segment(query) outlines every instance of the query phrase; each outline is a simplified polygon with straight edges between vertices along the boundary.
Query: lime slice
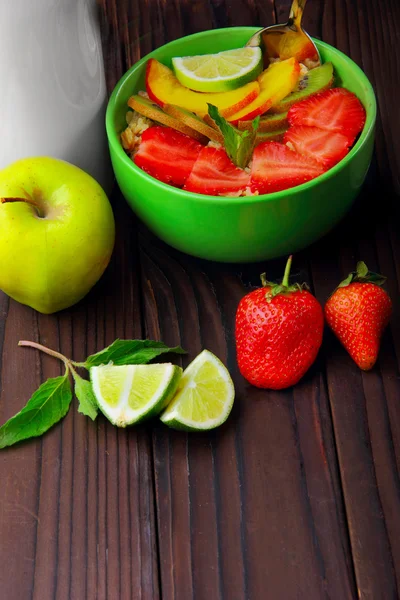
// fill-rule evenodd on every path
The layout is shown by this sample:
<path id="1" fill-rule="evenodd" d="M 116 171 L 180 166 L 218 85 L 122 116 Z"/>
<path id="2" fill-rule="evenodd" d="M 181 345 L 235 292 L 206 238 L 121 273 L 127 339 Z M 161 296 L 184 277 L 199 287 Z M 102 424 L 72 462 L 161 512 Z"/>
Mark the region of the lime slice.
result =
<path id="1" fill-rule="evenodd" d="M 193 90 L 203 92 L 221 92 L 233 90 L 242 86 L 255 79 L 261 73 L 263 64 L 262 52 L 259 47 L 245 47 L 237 49 L 225 51 L 214 54 L 173 58 L 172 62 L 175 74 L 181 84 Z"/>
<path id="2" fill-rule="evenodd" d="M 176 392 L 182 372 L 180 367 L 168 363 L 166 364 L 136 365 L 117 366 L 109 365 L 90 368 L 90 376 L 95 396 L 100 409 L 111 423 L 120 427 L 130 425 L 159 414 L 168 404 Z"/>
<path id="3" fill-rule="evenodd" d="M 190 431 L 198 431 L 216 428 L 226 420 L 231 411 L 235 394 L 233 382 L 228 371 L 222 362 L 213 354 L 207 350 L 203 350 L 197 357 L 185 370 L 179 384 L 177 393 L 160 418 L 168 426 L 175 429 Z"/>

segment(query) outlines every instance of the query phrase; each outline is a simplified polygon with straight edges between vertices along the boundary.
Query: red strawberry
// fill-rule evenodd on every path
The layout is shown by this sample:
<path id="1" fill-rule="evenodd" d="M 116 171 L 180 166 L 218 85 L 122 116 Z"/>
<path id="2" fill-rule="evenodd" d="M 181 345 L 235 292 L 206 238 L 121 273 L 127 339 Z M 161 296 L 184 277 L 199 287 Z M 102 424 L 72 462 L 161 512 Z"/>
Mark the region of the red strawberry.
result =
<path id="1" fill-rule="evenodd" d="M 277 142 L 265 142 L 258 145 L 255 149 L 253 155 L 253 160 L 251 172 L 251 191 L 257 191 L 262 194 L 279 191 L 302 184 L 322 174 L 325 170 L 318 162 L 294 152 L 285 145 Z"/>
<path id="2" fill-rule="evenodd" d="M 362 129 L 365 122 L 365 109 L 357 97 L 349 91 L 343 88 L 333 88 L 314 95 L 293 105 L 289 110 L 288 115 L 288 121 L 291 126 L 300 125 L 315 126 L 333 132 L 341 133 L 349 138 L 350 144 L 353 144 L 355 138 Z"/>
<path id="3" fill-rule="evenodd" d="M 249 174 L 245 171 L 235 166 L 222 148 L 203 147 L 184 186 L 185 190 L 198 193 L 215 195 L 229 193 L 236 193 L 244 190 L 249 183 Z"/>
<path id="4" fill-rule="evenodd" d="M 298 125 L 290 128 L 285 134 L 283 140 L 291 149 L 307 157 L 314 159 L 322 165 L 325 169 L 329 169 L 335 164 L 342 160 L 349 150 L 349 139 L 343 134 L 325 130 L 318 127 Z"/>
<path id="5" fill-rule="evenodd" d="M 323 309 L 314 296 L 298 284 L 289 286 L 288 281 L 292 257 L 289 257 L 282 284 L 278 285 L 265 281 L 265 274 L 261 276 L 263 287 L 255 290 L 248 294 L 240 301 L 236 315 L 236 328 L 235 332 L 238 364 L 241 374 L 252 384 L 260 388 L 281 389 L 295 385 L 304 375 L 313 363 L 321 346 L 324 326 Z"/>
<path id="6" fill-rule="evenodd" d="M 136 165 L 157 179 L 163 182 L 182 187 L 190 173 L 195 162 L 203 146 L 192 138 L 169 127 L 153 126 L 143 132 L 141 142 L 138 151 L 134 157 L 134 161 Z"/>
<path id="7" fill-rule="evenodd" d="M 360 261 L 357 265 L 357 271 L 352 273 L 341 283 L 328 300 L 324 309 L 326 321 L 339 340 L 359 367 L 366 371 L 371 370 L 377 359 L 382 334 L 389 321 L 392 310 L 392 303 L 388 294 L 380 287 L 386 279 L 378 274 L 369 272 L 366 264 Z"/>

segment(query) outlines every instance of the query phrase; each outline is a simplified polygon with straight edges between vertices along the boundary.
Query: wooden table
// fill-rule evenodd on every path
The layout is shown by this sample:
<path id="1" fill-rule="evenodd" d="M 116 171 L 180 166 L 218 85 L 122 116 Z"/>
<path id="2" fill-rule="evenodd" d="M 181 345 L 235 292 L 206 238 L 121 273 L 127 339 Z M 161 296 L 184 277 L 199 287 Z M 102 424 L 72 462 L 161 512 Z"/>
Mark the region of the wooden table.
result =
<path id="1" fill-rule="evenodd" d="M 176 433 L 157 423 L 120 431 L 101 418 L 93 423 L 74 410 L 43 438 L 0 453 L 0 600 L 129 600 L 283 600 L 350 599 L 391 600 L 399 597 L 400 581 L 400 287 L 399 195 L 400 191 L 400 61 L 398 52 L 400 13 L 399 0 L 309 0 L 304 24 L 310 33 L 341 49 L 361 66 L 375 86 L 380 107 L 374 160 L 367 183 L 352 212 L 332 234 L 295 257 L 295 276 L 309 282 L 321 303 L 359 258 L 388 276 L 387 287 L 394 301 L 394 315 L 383 341 L 379 363 L 371 373 L 362 373 L 328 332 L 318 361 L 297 387 L 279 393 L 252 389 L 239 375 L 235 358 L 233 327 L 236 305 L 252 284 L 257 286 L 259 273 L 266 268 L 270 279 L 281 275 L 284 259 L 256 265 L 220 265 L 190 258 L 162 244 L 137 222 L 117 191 L 113 194 L 119 237 L 112 264 L 99 285 L 77 306 L 56 316 L 43 316 L 0 295 L 0 423 L 16 413 L 43 379 L 60 373 L 60 365 L 49 357 L 16 347 L 20 338 L 37 340 L 79 360 L 117 338 L 149 337 L 184 346 L 190 352 L 183 365 L 205 346 L 225 360 L 236 384 L 237 398 L 233 414 L 226 425 L 208 435 Z M 291 2 L 263 0 L 104 0 L 101 7 L 105 65 L 109 90 L 131 64 L 152 48 L 182 35 L 215 27 L 268 24 L 285 21 Z"/>

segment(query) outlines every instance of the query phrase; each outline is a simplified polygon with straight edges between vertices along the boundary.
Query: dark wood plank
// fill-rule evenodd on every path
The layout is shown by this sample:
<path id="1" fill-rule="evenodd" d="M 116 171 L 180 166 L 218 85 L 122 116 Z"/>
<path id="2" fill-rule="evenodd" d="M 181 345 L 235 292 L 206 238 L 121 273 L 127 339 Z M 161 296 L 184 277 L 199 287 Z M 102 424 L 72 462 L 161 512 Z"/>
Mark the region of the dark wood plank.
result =
<path id="1" fill-rule="evenodd" d="M 40 484 L 39 476 L 42 453 L 42 444 L 40 440 L 30 444 L 29 450 L 13 449 L 0 453 L 0 477 L 2 484 L 0 488 L 0 558 L 2 566 L 0 570 L 0 586 L 6 597 L 28 598 L 31 594 L 34 577 L 37 533 L 39 525 L 38 505 Z M 31 353 L 22 353 L 17 347 L 18 340 L 26 336 L 36 337 L 37 331 L 37 321 L 35 315 L 28 309 L 18 306 L 13 302 L 8 302 L 2 294 L 1 304 L 3 309 L 1 379 L 2 389 L 0 407 L 0 418 L 2 422 L 12 416 L 24 403 L 27 388 L 35 389 L 40 381 L 40 370 L 35 356 Z M 17 363 L 21 371 L 16 368 Z"/>
<path id="2" fill-rule="evenodd" d="M 400 561 L 399 549 L 400 529 L 399 426 L 400 421 L 399 336 L 400 319 L 398 302 L 400 250 L 397 239 L 395 221 L 398 217 L 398 169 L 400 122 L 394 118 L 397 93 L 394 86 L 388 85 L 388 81 L 398 81 L 399 59 L 391 53 L 394 31 L 390 21 L 400 17 L 400 4 L 387 2 L 388 13 L 373 2 L 328 2 L 325 6 L 322 22 L 322 37 L 349 55 L 363 68 L 375 86 L 379 108 L 376 142 L 376 160 L 367 184 L 352 213 L 336 231 L 316 247 L 309 250 L 316 291 L 321 301 L 325 300 L 338 281 L 354 267 L 356 260 L 364 259 L 371 269 L 380 270 L 388 276 L 388 288 L 394 301 L 394 312 L 389 332 L 384 339 L 378 366 L 370 373 L 362 374 L 330 335 L 325 350 L 328 387 L 333 419 L 358 589 L 361 598 L 397 598 L 399 593 Z"/>
<path id="3" fill-rule="evenodd" d="M 293 589 L 288 589 L 288 597 L 295 597 L 299 588 L 310 597 L 322 597 L 328 584 L 334 597 L 352 596 L 352 561 L 347 551 L 347 541 L 327 395 L 324 378 L 314 374 L 316 380 L 303 384 L 292 393 L 269 395 L 273 401 L 263 407 L 269 422 L 280 424 L 286 419 L 286 428 L 278 427 L 276 436 L 264 450 L 269 458 L 279 444 L 288 449 L 289 473 L 295 473 L 294 481 L 286 483 L 285 493 L 290 501 L 296 498 L 296 519 L 289 500 L 286 508 L 276 497 L 272 497 L 273 524 L 263 517 L 265 504 L 259 463 L 247 458 L 253 442 L 263 439 L 262 419 L 253 406 L 248 418 L 236 426 L 241 435 L 221 434 L 227 443 L 222 454 L 216 451 L 217 435 L 205 441 L 168 433 L 163 428 L 155 428 L 154 446 L 162 584 L 166 597 L 190 597 L 194 595 L 218 597 L 255 597 L 265 593 L 265 570 L 255 558 L 260 551 L 259 543 L 278 528 L 276 534 L 282 536 L 282 522 L 291 518 L 288 535 L 293 547 L 303 549 L 285 567 L 293 569 Z M 211 329 L 203 325 L 201 307 L 205 304 L 204 323 L 210 323 L 210 299 L 199 301 L 199 292 L 188 276 L 199 278 L 199 267 L 192 263 L 183 271 L 164 254 L 146 246 L 142 257 L 143 281 L 148 335 L 163 337 L 173 343 L 182 342 L 195 353 L 203 346 L 201 336 L 209 336 L 209 346 L 218 348 L 221 356 L 227 355 L 232 337 L 225 340 L 218 318 Z M 234 3 L 212 2 L 213 15 L 207 27 L 249 23 L 271 24 L 275 15 L 283 21 L 289 3 Z M 153 9 L 147 17 L 158 35 L 154 45 L 203 28 L 203 19 L 207 19 L 208 8 L 194 26 L 185 5 L 148 3 Z M 272 542 L 267 569 L 272 591 L 282 585 L 281 555 Z M 306 26 L 315 35 L 326 14 L 319 5 Z M 304 573 L 304 560 L 314 565 L 315 579 L 302 580 L 299 573 Z M 221 506 L 221 497 L 236 501 L 228 514 Z M 230 534 L 229 541 L 221 541 L 221 522 Z M 236 304 L 229 304 L 228 319 L 232 320 Z M 244 291 L 237 281 L 236 303 Z M 227 476 L 227 463 L 236 473 L 236 478 Z M 225 272 L 218 274 L 218 283 L 226 284 Z M 201 288 L 206 298 L 210 293 L 210 283 Z M 244 496 L 247 486 L 255 487 L 257 491 Z M 247 388 L 244 397 L 261 394 Z M 192 5 L 191 15 L 198 14 L 197 3 Z M 341 572 L 347 573 L 343 581 L 337 574 Z M 131 52 L 132 39 L 130 35 L 130 57 L 138 55 Z M 325 525 L 329 514 L 329 536 Z M 310 419 L 313 424 L 313 434 L 310 438 Z M 159 25 L 160 19 L 164 25 L 163 35 Z M 235 361 L 230 350 L 232 366 Z M 310 402 L 305 406 L 304 397 Z"/>
<path id="4" fill-rule="evenodd" d="M 115 197 L 120 239 L 114 260 L 102 283 L 78 306 L 57 316 L 40 316 L 0 294 L 0 423 L 16 412 L 43 378 L 60 373 L 60 366 L 51 359 L 16 347 L 20 337 L 37 339 L 79 359 L 119 337 L 148 336 L 183 345 L 189 352 L 183 366 L 205 346 L 222 358 L 233 374 L 238 396 L 232 417 L 219 431 L 201 435 L 179 434 L 159 425 L 118 432 L 101 418 L 94 424 L 73 411 L 44 438 L 0 453 L 0 596 L 15 599 L 153 599 L 290 600 L 295 599 L 398 598 L 400 582 L 400 305 L 395 301 L 393 320 L 383 342 L 379 365 L 370 373 L 362 375 L 328 332 L 318 361 L 300 385 L 282 393 L 259 391 L 245 384 L 236 367 L 233 333 L 235 307 L 266 265 L 224 266 L 194 260 L 164 246 L 141 227 L 140 248 L 136 243 L 135 221 L 120 197 Z M 395 300 L 400 291 L 400 245 L 398 234 L 400 179 L 400 122 L 396 119 L 400 60 L 395 52 L 400 6 L 396 0 L 309 0 L 304 25 L 310 33 L 342 49 L 361 65 L 375 85 L 380 108 L 376 144 L 376 159 L 367 184 L 351 215 L 330 236 L 297 256 L 295 278 L 309 280 L 321 302 L 360 257 L 389 276 L 388 289 Z M 126 68 L 151 49 L 180 36 L 209 28 L 244 24 L 265 25 L 286 19 L 291 0 L 212 0 L 206 1 L 99 0 L 107 83 L 110 91 Z M 283 261 L 273 261 L 267 264 L 270 277 L 280 277 Z"/>
<path id="5" fill-rule="evenodd" d="M 309 484 L 306 474 L 319 472 L 322 464 L 336 464 L 335 443 L 338 439 L 341 472 L 340 476 L 345 484 L 346 509 L 350 517 L 350 531 L 360 597 L 392 597 L 397 591 L 393 565 L 398 563 L 397 549 L 398 531 L 398 504 L 396 464 L 392 457 L 398 457 L 398 448 L 396 444 L 392 447 L 391 437 L 396 436 L 396 428 L 392 434 L 389 417 L 394 420 L 395 425 L 398 421 L 398 413 L 395 401 L 398 391 L 393 371 L 382 381 L 375 381 L 370 390 L 363 392 L 360 374 L 355 370 L 357 379 L 347 385 L 343 380 L 344 364 L 335 372 L 329 353 L 324 353 L 323 358 L 319 364 L 320 371 L 324 372 L 326 364 L 328 377 L 326 385 L 324 377 L 314 375 L 318 385 L 312 380 L 297 387 L 292 394 L 272 394 L 274 408 L 281 402 L 292 416 L 292 420 L 295 424 L 295 439 L 291 441 L 297 451 L 301 466 L 298 483 L 307 493 L 307 506 L 302 506 L 301 495 L 296 496 L 295 488 L 290 488 L 289 497 L 297 499 L 296 507 L 304 517 L 311 514 L 315 522 L 308 530 L 318 537 L 318 544 L 305 550 L 307 531 L 301 531 L 299 527 L 292 529 L 299 537 L 302 546 L 301 559 L 307 552 L 308 561 L 321 561 L 321 555 L 335 556 L 342 539 L 346 539 L 345 513 L 340 510 L 340 481 L 335 467 L 322 477 L 309 476 Z M 371 59 L 371 48 L 365 28 L 358 30 L 357 19 L 362 21 L 366 18 L 363 12 L 352 3 L 321 3 L 313 2 L 313 13 L 309 8 L 306 14 L 305 25 L 309 32 L 341 48 L 363 66 L 363 61 L 378 64 L 375 56 Z M 171 546 L 171 536 L 174 540 L 173 527 L 175 512 L 186 511 L 186 525 L 188 510 L 193 523 L 196 522 L 194 507 L 190 504 L 193 493 L 193 473 L 190 458 L 191 447 L 189 442 L 182 449 L 182 461 L 177 463 L 183 469 L 185 464 L 191 477 L 187 476 L 190 493 L 183 507 L 168 507 L 168 515 L 163 512 L 165 500 L 159 510 L 159 520 L 168 519 L 169 526 L 166 531 L 161 530 L 161 549 L 165 543 L 165 552 L 169 550 L 169 560 L 162 571 L 163 581 L 168 580 L 168 597 L 179 597 L 181 590 L 176 587 L 176 580 L 181 581 L 178 574 L 170 573 L 170 564 L 174 562 L 175 556 L 186 554 L 184 540 L 181 547 Z M 151 260 L 145 259 L 145 263 L 156 282 L 151 281 L 152 290 L 151 301 L 151 323 L 162 321 L 162 316 L 175 306 L 177 295 L 193 297 L 189 287 L 182 286 L 183 274 L 172 284 L 169 278 L 176 266 L 168 265 L 168 260 L 156 261 L 160 273 L 156 276 L 156 270 Z M 224 587 L 223 571 L 221 557 L 233 547 L 231 543 L 221 545 L 220 541 L 211 555 L 209 544 L 207 560 L 215 559 L 215 552 L 220 551 L 217 562 L 220 572 L 220 578 L 214 580 L 213 588 L 215 597 L 225 592 L 229 598 L 233 588 L 240 598 L 249 593 L 251 597 L 264 592 L 263 587 L 265 580 L 256 560 L 250 561 L 244 558 L 238 563 L 236 558 L 235 564 L 242 564 L 242 569 L 236 569 L 234 584 L 230 589 Z M 246 526 L 240 530 L 242 546 L 245 539 L 246 547 L 246 556 L 255 556 L 259 539 L 268 536 L 273 530 L 261 515 L 261 507 L 266 508 L 263 502 L 257 510 L 259 498 L 256 493 L 243 500 L 246 478 L 253 487 L 255 481 L 260 482 L 259 464 L 251 472 L 248 463 L 244 469 L 241 456 L 236 465 L 239 474 L 242 472 L 240 505 L 241 512 L 236 512 L 236 520 L 241 518 L 247 524 L 243 507 L 251 506 L 251 514 L 256 524 L 257 532 L 252 531 L 246 539 Z M 368 398 L 368 406 L 376 419 L 383 412 L 386 416 L 382 425 L 375 433 L 366 431 L 362 440 L 367 446 L 367 453 L 354 455 L 354 449 L 351 445 L 351 438 L 358 440 L 357 431 L 365 420 L 362 410 L 355 410 L 355 420 L 346 427 L 342 420 L 347 416 L 348 408 L 340 418 L 336 418 L 338 400 L 343 407 L 342 397 L 347 393 L 349 404 L 357 403 L 357 398 L 363 397 Z M 247 22 L 257 23 L 259 3 L 250 3 L 244 7 L 239 2 L 227 5 L 222 2 L 212 3 L 214 14 L 214 25 L 228 26 L 233 24 Z M 314 275 L 316 289 L 321 299 L 325 299 L 321 290 L 321 279 L 325 285 L 323 270 L 317 270 L 323 262 L 320 253 L 327 246 L 324 242 L 300 258 L 303 265 L 307 272 L 306 264 L 311 265 L 310 273 Z M 251 413 L 247 423 L 241 411 L 240 431 L 246 431 L 246 458 L 251 447 L 251 441 L 261 439 L 261 430 L 257 436 L 260 418 Z M 193 332 L 199 330 L 204 334 L 205 327 L 201 325 L 198 293 L 196 293 L 197 309 L 192 308 L 190 316 L 180 320 L 180 332 L 177 339 L 175 328 L 171 325 L 170 334 L 174 340 L 182 338 L 188 319 L 196 319 L 196 311 L 200 326 L 195 322 L 189 327 L 190 341 L 194 345 Z M 338 572 L 344 569 L 344 562 L 349 573 L 348 581 L 352 581 L 352 560 L 347 554 L 339 555 L 342 560 L 331 560 L 329 564 L 321 563 L 327 574 L 327 580 L 336 581 Z M 192 449 L 197 459 L 196 464 L 202 475 L 198 480 L 210 486 L 213 482 L 206 454 L 205 446 L 201 447 L 203 453 L 198 453 L 198 446 Z M 280 22 L 285 19 L 290 2 L 278 2 L 274 5 L 262 2 L 263 9 L 268 6 L 263 24 L 271 23 L 275 14 Z M 353 472 L 349 477 L 347 463 L 353 456 L 356 460 L 356 469 L 366 469 L 367 478 L 365 488 L 360 489 L 355 496 L 353 487 L 358 484 Z M 384 442 L 387 449 L 373 467 L 378 468 L 376 477 L 374 472 L 368 472 L 368 466 L 372 465 L 368 445 L 375 442 L 381 448 Z M 161 301 L 156 299 L 160 279 L 165 277 L 165 269 L 168 269 L 168 280 L 172 288 L 168 302 L 168 310 L 165 307 L 166 298 L 163 294 Z M 269 554 L 271 572 L 269 581 L 273 590 L 277 590 L 281 584 L 279 562 L 274 564 L 273 555 Z M 330 502 L 329 497 L 335 497 L 335 514 L 330 523 L 331 530 L 337 535 L 326 535 L 327 510 L 325 504 Z M 385 159 L 385 147 L 380 137 L 381 125 L 378 123 L 378 138 L 377 145 L 382 157 L 380 163 L 381 175 L 388 171 Z M 380 481 L 383 491 L 389 522 L 383 519 L 380 502 L 376 486 L 376 478 Z M 212 519 L 218 532 L 219 515 L 223 514 L 215 500 L 215 509 L 208 508 L 208 518 Z M 321 588 L 309 581 L 303 591 L 310 597 L 323 593 Z M 280 427 L 279 438 L 274 446 L 280 444 L 285 449 L 290 448 L 289 430 L 284 434 Z M 191 592 L 200 593 L 196 585 L 196 579 L 193 574 L 182 593 L 182 597 Z M 353 250 L 342 243 L 341 256 L 349 262 L 353 255 Z M 390 243 L 385 245 L 382 238 L 376 252 L 388 255 L 391 248 Z M 214 467 L 219 464 L 216 460 L 213 465 L 216 490 L 225 490 L 226 481 L 222 486 L 218 481 L 218 472 Z M 340 245 L 342 232 L 340 228 L 330 239 L 330 244 Z M 220 332 L 221 325 L 213 328 L 210 344 L 215 344 L 215 338 Z M 336 429 L 333 435 L 331 426 L 330 401 L 334 412 Z M 335 278 L 338 270 L 333 267 L 329 274 L 325 287 Z M 226 284 L 225 273 L 218 275 L 219 288 Z M 192 539 L 192 565 L 194 555 L 197 551 L 197 544 L 202 544 Z M 343 597 L 343 590 L 332 589 L 333 597 Z M 244 397 L 260 395 L 253 390 L 245 390 Z M 199 268 L 189 264 L 188 272 L 197 274 Z M 278 536 L 283 537 L 282 524 L 284 511 L 282 511 Z M 274 422 L 282 423 L 282 415 L 277 412 Z M 235 302 L 230 307 L 229 319 L 234 314 Z M 156 474 L 159 466 L 164 474 L 165 466 L 156 462 Z M 288 589 L 288 597 L 294 597 L 295 590 Z M 146 252 L 153 258 L 154 250 L 146 248 Z M 366 539 L 364 544 L 359 543 L 360 533 Z M 314 435 L 310 437 L 310 423 L 313 423 Z M 299 578 L 296 573 L 293 579 L 299 587 Z M 396 369 L 396 361 L 391 358 L 391 367 Z M 389 69 L 395 70 L 398 66 L 392 62 Z M 292 461 L 290 473 L 295 470 L 295 461 Z M 369 529 L 367 523 L 372 519 L 374 526 Z M 174 454 L 169 452 L 169 461 L 173 461 Z M 155 449 L 156 458 L 159 450 L 156 440 Z M 383 87 L 378 92 L 378 98 L 383 95 Z M 165 441 L 166 433 L 160 433 L 161 438 Z M 392 288 L 398 289 L 395 278 Z M 235 15 L 239 15 L 241 20 L 235 22 Z M 268 447 L 268 457 L 272 453 L 272 449 Z M 169 471 L 175 463 L 171 462 L 168 467 Z M 227 468 L 222 468 L 220 473 L 225 473 Z M 230 336 L 227 346 L 233 341 Z M 238 443 L 235 444 L 237 458 Z M 182 306 L 176 311 L 181 314 Z M 209 321 L 208 313 L 204 323 Z M 294 406 L 289 410 L 291 400 Z M 199 468 L 199 460 L 204 464 Z M 286 407 L 283 399 L 286 395 Z M 167 447 L 171 450 L 171 441 Z M 385 530 L 389 524 L 389 533 Z M 162 556 L 168 557 L 162 550 Z M 190 27 L 185 32 L 193 31 Z M 390 103 L 385 96 L 385 103 Z M 392 161 L 395 154 L 391 152 Z M 240 297 L 240 292 L 237 296 L 237 302 Z M 378 470 L 382 467 L 382 475 Z M 164 280 L 163 288 L 167 287 Z M 240 548 L 236 541 L 235 547 Z M 397 328 L 395 320 L 393 327 Z M 234 497 L 230 491 L 229 497 Z M 250 588 L 247 582 L 251 580 Z M 376 545 L 372 542 L 376 538 Z M 378 560 L 379 555 L 384 557 Z M 241 578 L 244 574 L 243 584 Z"/>
<path id="6" fill-rule="evenodd" d="M 237 371 L 233 341 L 233 323 L 236 305 L 247 289 L 232 268 L 196 261 L 168 249 L 144 232 L 141 245 L 142 278 L 145 289 L 145 316 L 148 336 L 159 336 L 170 343 L 181 343 L 189 352 L 185 364 L 205 346 L 225 361 L 234 377 L 237 395 L 233 416 L 220 430 L 209 434 L 180 434 L 156 425 L 153 436 L 162 586 L 164 598 L 276 598 L 279 590 L 285 589 L 285 598 L 353 598 L 355 593 L 354 582 L 335 454 L 330 414 L 325 381 L 317 369 L 295 390 L 282 393 L 264 392 L 246 385 Z M 259 268 L 241 266 L 242 279 L 252 279 Z"/>
<path id="7" fill-rule="evenodd" d="M 395 571 L 399 568 L 398 546 L 399 522 L 399 491 L 398 468 L 396 464 L 392 428 L 398 423 L 400 390 L 397 365 L 392 346 L 387 338 L 383 344 L 379 367 L 369 374 L 361 374 L 345 353 L 328 334 L 325 347 L 329 395 L 331 404 L 347 515 L 358 587 L 362 598 L 392 598 L 398 595 Z M 342 278 L 347 268 L 337 264 L 337 257 L 331 256 L 331 263 L 327 260 L 329 255 L 321 250 L 321 259 L 313 264 L 316 288 L 319 296 L 325 299 L 333 285 L 333 275 L 336 269 L 338 280 Z M 322 274 L 329 266 L 329 281 L 323 281 Z M 375 264 L 370 260 L 371 267 Z M 388 413 L 391 406 L 392 414 Z"/>
<path id="8" fill-rule="evenodd" d="M 127 599 L 156 600 L 159 596 L 150 433 L 144 428 L 118 430 L 101 417 L 94 423 L 76 412 L 76 405 L 62 422 L 41 439 L 0 452 L 0 581 L 1 597 L 15 599 Z M 115 198 L 119 240 L 112 263 L 102 281 L 81 304 L 58 315 L 44 316 L 1 296 L 0 309 L 2 315 L 0 332 L 1 372 L 0 422 L 5 420 L 20 409 L 34 389 L 46 378 L 60 374 L 60 365 L 51 358 L 17 346 L 19 338 L 37 340 L 79 360 L 110 343 L 116 338 L 142 337 L 137 278 L 134 220 L 121 198 Z"/>

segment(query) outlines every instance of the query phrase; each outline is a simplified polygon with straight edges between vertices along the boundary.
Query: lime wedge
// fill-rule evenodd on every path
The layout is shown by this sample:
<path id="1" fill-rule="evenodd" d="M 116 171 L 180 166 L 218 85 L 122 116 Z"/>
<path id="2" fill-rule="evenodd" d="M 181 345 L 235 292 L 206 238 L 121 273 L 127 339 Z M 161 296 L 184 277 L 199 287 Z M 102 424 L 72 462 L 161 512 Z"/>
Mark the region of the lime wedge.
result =
<path id="1" fill-rule="evenodd" d="M 94 392 L 99 408 L 112 424 L 122 427 L 136 423 L 159 414 L 168 404 L 176 392 L 182 372 L 180 367 L 168 363 L 166 364 L 136 365 L 117 366 L 109 365 L 90 368 L 90 376 Z"/>
<path id="2" fill-rule="evenodd" d="M 172 63 L 176 77 L 181 84 L 193 90 L 203 92 L 222 92 L 236 89 L 254 80 L 261 73 L 263 64 L 262 52 L 259 47 L 246 47 L 237 49 L 225 51 L 214 54 L 173 58 Z"/>
<path id="3" fill-rule="evenodd" d="M 222 424 L 228 417 L 231 411 L 235 394 L 233 382 L 228 371 L 222 362 L 213 354 L 207 350 L 203 350 L 197 357 L 185 370 L 179 384 L 177 393 L 160 418 L 168 426 L 175 429 L 190 431 L 197 431 L 213 429 Z"/>

